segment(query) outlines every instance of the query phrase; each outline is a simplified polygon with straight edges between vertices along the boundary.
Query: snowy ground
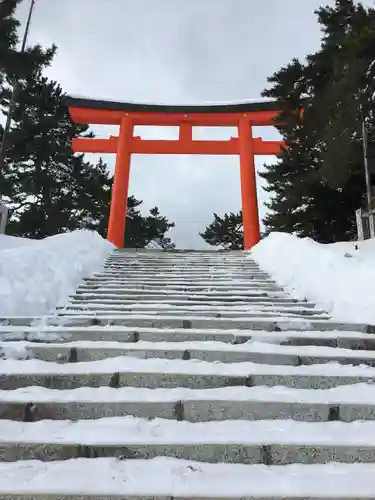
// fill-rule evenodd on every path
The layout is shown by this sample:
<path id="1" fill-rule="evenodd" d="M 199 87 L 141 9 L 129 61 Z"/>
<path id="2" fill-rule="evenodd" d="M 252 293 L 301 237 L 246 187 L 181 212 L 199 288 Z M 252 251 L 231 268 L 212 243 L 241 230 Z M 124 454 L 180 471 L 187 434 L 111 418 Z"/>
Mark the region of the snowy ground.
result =
<path id="1" fill-rule="evenodd" d="M 356 464 L 330 463 L 322 465 L 303 465 L 295 464 L 284 466 L 249 465 L 229 464 L 209 464 L 163 457 L 159 457 L 148 460 L 119 460 L 115 458 L 79 459 L 51 462 L 23 461 L 12 463 L 0 463 L 0 491 L 4 494 L 24 495 L 30 499 L 35 493 L 78 495 L 104 495 L 122 498 L 126 495 L 135 496 L 145 495 L 191 498 L 234 498 L 247 497 L 283 499 L 288 498 L 354 498 L 375 499 L 374 464 Z"/>
<path id="2" fill-rule="evenodd" d="M 264 271 L 269 272 L 278 283 L 283 286 L 297 298 L 306 298 L 316 303 L 320 307 L 330 313 L 335 320 L 343 321 L 375 324 L 375 240 L 324 245 L 319 244 L 308 238 L 301 239 L 287 233 L 273 233 L 251 250 L 250 255 L 261 266 Z"/>
<path id="3" fill-rule="evenodd" d="M 114 248 L 111 244 L 100 237 L 97 233 L 89 231 L 75 231 L 70 233 L 53 236 L 39 241 L 0 235 L 0 315 L 41 315 L 51 313 L 57 306 L 65 305 L 68 300 L 68 295 L 74 291 L 81 280 L 101 267 L 106 256 Z"/>

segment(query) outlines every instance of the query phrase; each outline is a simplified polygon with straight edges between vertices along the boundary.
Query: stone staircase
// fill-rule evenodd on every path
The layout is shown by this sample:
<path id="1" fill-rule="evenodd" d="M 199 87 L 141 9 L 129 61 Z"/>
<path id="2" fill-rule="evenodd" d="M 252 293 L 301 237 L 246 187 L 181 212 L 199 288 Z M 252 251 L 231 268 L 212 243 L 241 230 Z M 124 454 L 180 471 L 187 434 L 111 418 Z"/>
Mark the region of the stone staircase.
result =
<path id="1" fill-rule="evenodd" d="M 310 302 L 292 299 L 248 257 L 236 252 L 167 252 L 118 250 L 109 256 L 102 271 L 85 280 L 65 307 L 53 316 L 42 318 L 0 318 L 0 349 L 20 359 L 0 359 L 0 499 L 144 499 L 263 499 L 374 499 L 375 495 L 375 329 L 366 325 L 337 324 Z"/>

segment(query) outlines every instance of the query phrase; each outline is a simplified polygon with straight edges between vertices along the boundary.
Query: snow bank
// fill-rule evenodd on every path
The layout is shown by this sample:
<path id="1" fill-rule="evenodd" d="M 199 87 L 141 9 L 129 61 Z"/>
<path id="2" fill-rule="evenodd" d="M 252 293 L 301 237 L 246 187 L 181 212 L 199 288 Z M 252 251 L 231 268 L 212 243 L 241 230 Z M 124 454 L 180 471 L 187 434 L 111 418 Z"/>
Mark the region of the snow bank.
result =
<path id="1" fill-rule="evenodd" d="M 29 246 L 38 243 L 38 240 L 34 240 L 25 238 L 14 237 L 1 234 L 0 235 L 0 251 L 7 249 L 19 247 Z"/>
<path id="2" fill-rule="evenodd" d="M 103 239 L 99 234 L 91 231 L 82 230 L 54 236 L 41 240 L 31 240 L 6 236 L 1 235 L 0 242 L 0 315 L 41 315 L 50 313 L 58 306 L 65 305 L 68 300 L 68 295 L 74 291 L 81 280 L 101 267 L 105 258 L 113 248 L 112 244 Z"/>
<path id="3" fill-rule="evenodd" d="M 335 320 L 375 324 L 375 240 L 370 240 L 359 242 L 329 244 L 325 245 L 319 244 L 308 238 L 301 239 L 295 236 L 284 233 L 272 233 L 252 249 L 249 255 L 282 286 L 297 298 L 305 298 L 314 302 L 320 307 L 330 313 Z"/>

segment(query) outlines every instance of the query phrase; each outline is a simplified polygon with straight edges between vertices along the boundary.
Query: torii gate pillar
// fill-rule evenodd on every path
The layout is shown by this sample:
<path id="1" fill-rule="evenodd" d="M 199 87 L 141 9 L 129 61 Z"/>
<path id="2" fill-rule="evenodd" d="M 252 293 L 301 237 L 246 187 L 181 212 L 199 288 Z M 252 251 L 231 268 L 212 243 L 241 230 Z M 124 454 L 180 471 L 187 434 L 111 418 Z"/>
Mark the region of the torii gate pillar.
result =
<path id="1" fill-rule="evenodd" d="M 254 156 L 252 130 L 252 126 L 250 120 L 245 117 L 240 119 L 238 127 L 239 145 L 240 169 L 241 190 L 243 223 L 244 245 L 244 249 L 248 249 L 257 244 L 260 240 L 260 231 L 256 181 L 256 176 Z"/>
<path id="2" fill-rule="evenodd" d="M 121 120 L 119 139 L 117 145 L 117 150 L 115 168 L 109 219 L 107 239 L 118 248 L 123 248 L 126 222 L 127 203 L 129 186 L 131 159 L 131 150 L 133 135 L 133 130 L 134 126 L 129 117 L 126 117 Z"/>
<path id="3" fill-rule="evenodd" d="M 117 125 L 121 127 L 118 137 L 112 136 L 107 139 L 77 138 L 73 140 L 73 152 L 116 153 L 116 160 L 107 239 L 120 249 L 124 246 L 126 215 L 130 172 L 131 154 L 198 154 L 221 155 L 238 155 L 240 160 L 240 170 L 244 243 L 244 249 L 248 250 L 260 241 L 260 235 L 254 155 L 278 155 L 285 146 L 284 141 L 264 141 L 260 138 L 253 138 L 252 126 L 273 126 L 279 114 L 279 103 L 275 101 L 265 101 L 236 104 L 185 106 L 151 105 L 105 101 L 82 98 L 66 97 L 65 101 L 69 109 L 72 120 L 77 123 Z M 133 136 L 135 126 L 179 126 L 179 140 L 147 140 Z M 238 136 L 225 141 L 215 140 L 193 140 L 192 133 L 194 126 L 210 127 L 238 127 Z"/>

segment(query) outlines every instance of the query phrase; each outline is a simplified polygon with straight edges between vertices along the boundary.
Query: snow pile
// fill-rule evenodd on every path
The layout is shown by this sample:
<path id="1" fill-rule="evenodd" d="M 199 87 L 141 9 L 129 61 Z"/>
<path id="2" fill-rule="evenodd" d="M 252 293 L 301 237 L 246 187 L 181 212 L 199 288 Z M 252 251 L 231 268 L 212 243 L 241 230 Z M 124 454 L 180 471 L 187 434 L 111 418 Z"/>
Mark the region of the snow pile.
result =
<path id="1" fill-rule="evenodd" d="M 69 294 L 73 293 L 82 279 L 100 268 L 109 252 L 113 249 L 112 245 L 95 232 L 83 230 L 54 236 L 39 241 L 11 237 L 2 235 L 0 239 L 0 316 L 25 315 L 41 315 L 51 313 L 56 307 L 67 304 Z"/>
<path id="2" fill-rule="evenodd" d="M 252 249 L 249 255 L 282 286 L 297 298 L 305 298 L 315 302 L 318 306 L 330 313 L 335 320 L 351 322 L 375 324 L 375 240 L 322 245 L 308 238 L 301 239 L 295 236 L 284 233 L 272 233 Z"/>

